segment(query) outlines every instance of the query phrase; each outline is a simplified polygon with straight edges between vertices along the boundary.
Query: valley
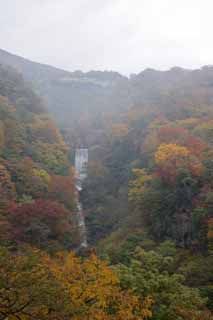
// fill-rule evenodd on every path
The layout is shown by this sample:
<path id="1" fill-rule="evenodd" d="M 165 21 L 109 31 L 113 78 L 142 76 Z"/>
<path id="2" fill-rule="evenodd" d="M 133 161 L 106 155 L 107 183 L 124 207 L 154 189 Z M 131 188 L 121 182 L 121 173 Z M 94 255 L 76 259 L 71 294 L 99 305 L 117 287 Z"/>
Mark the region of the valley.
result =
<path id="1" fill-rule="evenodd" d="M 57 319 L 156 320 L 212 320 L 213 280 L 213 239 L 212 235 L 213 217 L 213 67 L 208 65 L 194 71 L 175 67 L 167 71 L 147 69 L 136 75 L 126 77 L 112 71 L 70 72 L 33 62 L 0 50 L 0 254 L 0 320 Z"/>

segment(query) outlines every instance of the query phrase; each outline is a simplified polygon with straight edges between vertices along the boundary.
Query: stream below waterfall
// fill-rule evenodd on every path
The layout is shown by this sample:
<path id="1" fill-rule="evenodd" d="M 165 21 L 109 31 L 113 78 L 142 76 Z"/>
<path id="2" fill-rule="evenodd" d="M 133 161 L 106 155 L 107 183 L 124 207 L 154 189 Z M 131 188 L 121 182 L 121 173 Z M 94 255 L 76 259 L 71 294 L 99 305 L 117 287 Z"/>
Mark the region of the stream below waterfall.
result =
<path id="1" fill-rule="evenodd" d="M 82 205 L 79 199 L 79 194 L 82 190 L 82 188 L 83 182 L 87 176 L 88 155 L 88 149 L 84 148 L 78 148 L 80 149 L 76 149 L 75 156 L 75 162 L 76 180 L 75 184 L 78 195 L 77 198 L 77 210 L 78 208 L 77 215 L 77 221 L 79 230 L 80 238 L 80 248 L 85 248 L 88 246 L 87 237 L 87 233 L 84 215 Z"/>

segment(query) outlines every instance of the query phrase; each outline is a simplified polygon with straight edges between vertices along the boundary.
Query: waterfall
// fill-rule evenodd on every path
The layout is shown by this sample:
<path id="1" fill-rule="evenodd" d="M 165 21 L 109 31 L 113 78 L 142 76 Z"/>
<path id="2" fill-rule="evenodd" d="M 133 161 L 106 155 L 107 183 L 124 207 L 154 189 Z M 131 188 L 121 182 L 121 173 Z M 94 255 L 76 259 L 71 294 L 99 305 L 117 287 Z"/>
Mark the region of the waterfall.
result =
<path id="1" fill-rule="evenodd" d="M 82 190 L 82 186 L 83 182 L 87 176 L 88 153 L 88 149 L 84 148 L 78 148 L 80 149 L 76 149 L 75 156 L 75 165 L 76 177 L 76 181 L 75 185 L 78 193 Z M 78 225 L 80 236 L 80 248 L 86 248 L 88 245 L 87 241 L 87 237 L 85 221 L 83 213 L 83 209 L 78 196 L 77 199 L 77 209 L 78 209 L 77 213 Z"/>

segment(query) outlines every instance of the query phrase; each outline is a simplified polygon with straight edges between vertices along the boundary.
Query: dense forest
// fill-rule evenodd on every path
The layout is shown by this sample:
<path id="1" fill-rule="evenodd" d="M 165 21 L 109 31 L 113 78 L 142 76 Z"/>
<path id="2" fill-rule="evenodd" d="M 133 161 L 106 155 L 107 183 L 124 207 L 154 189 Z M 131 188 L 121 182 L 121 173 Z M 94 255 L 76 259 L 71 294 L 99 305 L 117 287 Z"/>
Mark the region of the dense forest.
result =
<path id="1" fill-rule="evenodd" d="M 117 264 L 122 285 L 130 287 L 142 297 L 150 295 L 154 298 L 153 319 L 208 319 L 208 314 L 199 314 L 197 307 L 189 304 L 197 300 L 196 294 L 206 301 L 207 307 L 212 310 L 213 293 L 212 289 L 213 259 L 213 184 L 213 135 L 212 82 L 213 76 L 212 67 L 206 67 L 201 70 L 186 73 L 183 80 L 182 70 L 175 70 L 164 73 L 151 70 L 147 71 L 154 86 L 142 89 L 145 84 L 143 73 L 137 83 L 142 91 L 137 103 L 126 112 L 121 113 L 118 120 L 112 122 L 99 144 L 91 146 L 91 158 L 88 178 L 81 196 L 87 216 L 87 225 L 91 244 L 96 245 L 99 253 L 103 257 L 109 257 L 112 264 Z M 180 78 L 174 81 L 178 74 Z"/>
<path id="2" fill-rule="evenodd" d="M 54 319 L 99 320 L 103 319 L 156 320 L 212 320 L 213 281 L 213 66 L 192 71 L 176 68 L 163 72 L 148 69 L 137 75 L 132 75 L 129 79 L 113 72 L 72 73 L 46 66 L 39 65 L 0 50 L 0 133 L 0 320 Z M 75 188 L 74 153 L 78 145 L 89 149 L 88 173 L 80 195 Z M 84 209 L 89 245 L 87 249 L 79 251 L 80 235 L 77 219 L 77 204 L 79 196 Z"/>

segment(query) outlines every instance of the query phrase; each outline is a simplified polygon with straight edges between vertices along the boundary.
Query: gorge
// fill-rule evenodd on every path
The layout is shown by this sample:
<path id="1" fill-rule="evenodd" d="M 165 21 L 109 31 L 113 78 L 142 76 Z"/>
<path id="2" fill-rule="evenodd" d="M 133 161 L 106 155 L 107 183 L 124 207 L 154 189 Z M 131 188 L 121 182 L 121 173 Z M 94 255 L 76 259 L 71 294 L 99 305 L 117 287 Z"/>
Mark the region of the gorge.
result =
<path id="1" fill-rule="evenodd" d="M 9 67 L 0 65 L 0 245 L 0 283 L 4 285 L 10 279 L 15 293 L 20 291 L 20 297 L 33 293 L 37 302 L 36 311 L 34 301 L 26 309 L 34 316 L 26 317 L 23 313 L 14 318 L 13 293 L 10 312 L 0 319 L 53 319 L 68 320 L 71 313 L 77 316 L 72 319 L 107 319 L 112 320 L 128 319 L 148 319 L 141 316 L 135 317 L 135 294 L 140 308 L 147 305 L 147 297 L 153 297 L 152 320 L 209 320 L 213 309 L 212 270 L 213 182 L 213 121 L 213 68 L 209 67 L 191 71 L 174 68 L 163 73 L 150 69 L 128 80 L 120 79 L 115 86 L 99 88 L 97 81 L 88 81 L 88 77 L 73 81 L 59 81 L 54 74 L 45 84 L 36 65 L 37 74 L 28 63 L 29 70 L 40 79 L 39 83 L 26 83 L 22 76 Z M 62 299 L 58 318 L 53 315 L 58 298 L 63 290 L 65 295 Z M 52 100 L 57 108 L 57 115 L 66 120 L 66 125 L 55 116 L 59 128 L 51 118 L 54 114 Z M 40 317 L 41 305 L 48 303 L 46 310 L 54 310 Z M 47 271 L 42 292 L 40 275 Z M 113 76 L 113 74 L 97 72 L 96 76 Z M 38 272 L 38 280 L 34 278 L 36 267 L 44 269 Z M 42 100 L 39 96 L 41 87 L 46 90 Z M 108 317 L 96 318 L 99 311 Z M 0 311 L 5 315 L 5 310 L 1 300 Z M 44 105 L 48 99 L 49 114 Z M 27 284 L 26 269 L 30 270 Z M 116 286 L 120 295 L 114 295 Z M 121 309 L 122 317 L 116 317 Z M 110 317 L 113 309 L 116 316 Z M 7 277 L 8 269 L 13 271 Z M 76 174 L 72 174 L 74 165 Z M 132 308 L 126 311 L 125 306 Z M 4 289 L 7 293 L 7 284 Z M 46 285 L 48 279 L 48 291 Z"/>

